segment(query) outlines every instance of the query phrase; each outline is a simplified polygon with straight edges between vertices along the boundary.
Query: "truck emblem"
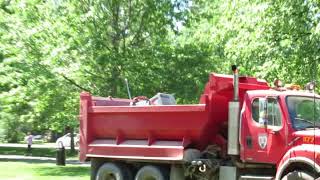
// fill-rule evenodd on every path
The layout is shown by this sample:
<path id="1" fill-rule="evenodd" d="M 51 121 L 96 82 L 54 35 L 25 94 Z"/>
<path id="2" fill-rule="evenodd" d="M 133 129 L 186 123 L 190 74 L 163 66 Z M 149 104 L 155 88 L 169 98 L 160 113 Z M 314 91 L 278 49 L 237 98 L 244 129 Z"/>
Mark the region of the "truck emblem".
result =
<path id="1" fill-rule="evenodd" d="M 258 142 L 261 149 L 265 149 L 267 145 L 267 134 L 259 134 L 258 138 Z"/>

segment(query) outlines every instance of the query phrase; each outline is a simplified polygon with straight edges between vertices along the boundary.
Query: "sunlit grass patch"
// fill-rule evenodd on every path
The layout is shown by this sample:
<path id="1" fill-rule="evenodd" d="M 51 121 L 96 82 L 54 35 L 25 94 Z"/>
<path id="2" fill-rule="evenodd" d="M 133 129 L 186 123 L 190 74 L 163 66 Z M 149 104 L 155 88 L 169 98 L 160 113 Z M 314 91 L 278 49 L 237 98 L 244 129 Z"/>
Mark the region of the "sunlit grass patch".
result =
<path id="1" fill-rule="evenodd" d="M 79 165 L 56 166 L 55 164 L 45 163 L 37 163 L 15 162 L 0 162 L 0 179 L 3 180 L 85 180 L 89 179 L 90 173 L 90 167 L 86 167 Z"/>

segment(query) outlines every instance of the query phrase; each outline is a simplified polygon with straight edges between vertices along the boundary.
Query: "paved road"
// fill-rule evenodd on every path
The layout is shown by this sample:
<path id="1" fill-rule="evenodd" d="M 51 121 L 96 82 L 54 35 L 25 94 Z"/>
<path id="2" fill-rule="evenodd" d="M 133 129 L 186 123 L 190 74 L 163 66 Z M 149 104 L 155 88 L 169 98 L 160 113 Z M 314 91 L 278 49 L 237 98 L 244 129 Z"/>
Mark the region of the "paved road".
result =
<path id="1" fill-rule="evenodd" d="M 32 147 L 35 148 L 56 148 L 55 143 L 48 143 L 44 144 L 33 144 Z M 13 143 L 2 143 L 4 144 L 0 144 L 0 147 L 27 147 L 27 144 Z"/>
<path id="2" fill-rule="evenodd" d="M 32 148 L 57 148 L 56 144 L 54 143 L 46 143 L 44 144 L 34 144 L 33 143 Z M 2 143 L 1 145 L 0 143 L 0 147 L 27 147 L 27 144 L 10 143 L 9 143 Z M 65 149 L 70 149 L 70 147 L 65 147 Z M 76 151 L 78 148 L 79 147 L 75 147 Z"/>
<path id="3" fill-rule="evenodd" d="M 43 157 L 27 156 L 19 155 L 0 155 L 0 161 L 17 161 L 26 162 L 45 163 L 55 163 L 57 158 Z M 55 143 L 46 143 L 44 144 L 34 144 L 33 143 L 32 148 L 56 148 L 56 147 Z M 9 147 L 26 148 L 27 145 L 25 144 L 11 143 L 2 143 L 4 144 L 0 144 L 0 147 Z M 67 159 L 66 162 L 66 164 L 80 164 L 85 166 L 89 166 L 91 164 L 89 163 L 82 163 L 77 160 L 71 159 Z M 70 147 L 66 147 L 66 149 L 70 149 Z"/>

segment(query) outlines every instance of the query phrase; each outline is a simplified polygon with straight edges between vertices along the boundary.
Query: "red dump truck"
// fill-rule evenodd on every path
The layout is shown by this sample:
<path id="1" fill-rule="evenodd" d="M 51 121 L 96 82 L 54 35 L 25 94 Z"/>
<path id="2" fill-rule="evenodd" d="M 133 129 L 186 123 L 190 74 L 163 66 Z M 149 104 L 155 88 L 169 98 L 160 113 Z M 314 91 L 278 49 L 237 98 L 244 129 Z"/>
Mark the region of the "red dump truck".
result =
<path id="1" fill-rule="evenodd" d="M 269 179 L 283 180 L 292 179 L 317 179 L 320 174 L 320 132 L 319 125 L 320 97 L 314 93 L 296 89 L 297 85 L 290 88 L 282 88 L 278 82 L 275 87 L 271 88 L 266 81 L 251 77 L 238 77 L 237 68 L 233 67 L 234 75 L 223 75 L 211 73 L 200 100 L 199 104 L 185 105 L 178 105 L 172 104 L 162 105 L 156 104 L 134 105 L 130 99 L 106 98 L 92 96 L 88 93 L 81 93 L 80 100 L 80 161 L 91 161 L 91 179 L 102 180 L 194 180 Z"/>

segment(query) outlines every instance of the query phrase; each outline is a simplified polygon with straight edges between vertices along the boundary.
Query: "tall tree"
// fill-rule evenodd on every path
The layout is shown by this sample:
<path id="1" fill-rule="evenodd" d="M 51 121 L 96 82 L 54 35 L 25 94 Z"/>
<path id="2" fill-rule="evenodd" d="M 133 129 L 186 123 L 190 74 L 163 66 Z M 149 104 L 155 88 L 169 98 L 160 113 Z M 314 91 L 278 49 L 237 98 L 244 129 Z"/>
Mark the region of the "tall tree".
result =
<path id="1" fill-rule="evenodd" d="M 168 42 L 167 35 L 174 27 L 174 21 L 179 20 L 179 15 L 173 11 L 182 1 L 175 2 L 170 0 L 154 1 L 148 0 L 140 1 L 136 0 L 120 1 L 48 1 L 29 0 L 25 1 L 7 1 L 1 6 L 0 29 L 1 78 L 3 86 L 1 86 L 0 96 L 2 109 L 0 113 L 1 119 L 5 119 L 9 131 L 13 129 L 25 131 L 32 129 L 36 131 L 49 130 L 62 132 L 66 126 L 76 127 L 77 123 L 78 96 L 80 91 L 88 91 L 96 95 L 105 96 L 126 96 L 125 91 L 118 90 L 123 87 L 123 78 L 127 78 L 134 84 L 133 89 L 134 94 L 142 94 L 155 88 L 161 78 L 157 78 L 158 72 L 152 70 L 163 69 L 163 64 L 156 54 L 162 52 L 162 46 Z M 13 138 L 7 138 L 17 141 L 17 135 Z M 151 64 L 154 69 L 150 70 Z"/>
<path id="2" fill-rule="evenodd" d="M 288 1 L 249 1 L 245 0 L 235 1 L 214 1 L 220 4 L 204 0 L 195 1 L 194 9 L 196 10 L 208 7 L 215 7 L 215 10 L 205 10 L 200 13 L 196 13 L 194 20 L 189 28 L 194 36 L 199 36 L 207 40 L 207 43 L 211 45 L 214 59 L 219 60 L 216 64 L 221 66 L 219 72 L 229 72 L 224 68 L 233 63 L 239 64 L 242 67 L 241 72 L 245 75 L 254 75 L 272 81 L 277 78 L 283 79 L 287 83 L 296 83 L 303 84 L 311 80 L 311 74 L 314 74 L 315 69 L 319 69 L 319 57 L 317 53 L 319 49 L 319 2 L 315 1 L 304 1 L 304 2 L 292 0 Z"/>

